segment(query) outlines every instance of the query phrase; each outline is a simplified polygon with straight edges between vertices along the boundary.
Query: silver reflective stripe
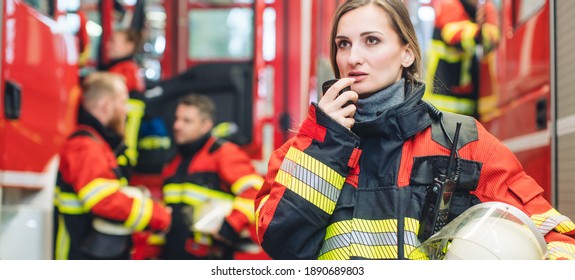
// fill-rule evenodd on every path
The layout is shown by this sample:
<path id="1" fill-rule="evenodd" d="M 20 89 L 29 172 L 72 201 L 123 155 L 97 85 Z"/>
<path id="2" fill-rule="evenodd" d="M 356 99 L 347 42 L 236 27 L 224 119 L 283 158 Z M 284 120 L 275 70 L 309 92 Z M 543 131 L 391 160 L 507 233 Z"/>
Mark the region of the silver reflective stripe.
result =
<path id="1" fill-rule="evenodd" d="M 352 243 L 371 246 L 395 245 L 399 244 L 397 238 L 397 233 L 393 232 L 393 233 L 388 232 L 378 233 L 371 233 L 355 231 L 352 231 Z"/>
<path id="2" fill-rule="evenodd" d="M 348 247 L 350 245 L 350 241 L 351 233 L 347 233 L 343 234 L 337 235 L 325 240 L 320 251 L 320 255 L 322 255 L 330 251 L 335 249 Z"/>
<path id="3" fill-rule="evenodd" d="M 83 210 L 81 201 L 78 200 L 64 199 L 60 197 L 59 201 L 58 202 L 59 205 L 57 206 L 64 208 L 70 208 Z"/>
<path id="4" fill-rule="evenodd" d="M 350 245 L 350 243 L 371 246 L 397 246 L 398 243 L 397 234 L 388 232 L 380 233 L 371 233 L 355 231 L 350 232 L 352 233 L 341 234 L 328 239 L 324 243 L 320 252 L 320 256 L 332 250 L 346 247 Z"/>
<path id="5" fill-rule="evenodd" d="M 209 196 L 203 193 L 200 193 L 196 191 L 188 189 L 185 189 L 183 192 L 183 196 L 203 202 L 208 200 Z"/>
<path id="6" fill-rule="evenodd" d="M 105 182 L 107 183 L 102 183 L 92 189 L 87 193 L 82 193 L 82 195 L 80 198 L 85 205 L 95 196 L 97 195 L 104 190 L 116 187 L 117 186 L 116 182 L 111 182 L 113 183 Z M 91 185 L 95 181 L 98 179 L 92 181 L 87 185 Z"/>
<path id="7" fill-rule="evenodd" d="M 420 245 L 420 243 L 417 237 L 417 234 L 413 232 L 409 231 L 404 231 L 404 244 L 406 245 L 410 245 L 416 247 Z"/>
<path id="8" fill-rule="evenodd" d="M 555 228 L 560 224 L 563 222 L 569 221 L 571 220 L 567 217 L 563 215 L 550 215 L 552 216 L 547 216 L 543 222 L 538 226 L 538 230 L 542 233 L 541 234 L 545 235 Z"/>
<path id="9" fill-rule="evenodd" d="M 340 190 L 319 176 L 305 168 L 290 160 L 285 158 L 280 169 L 291 175 L 306 184 L 319 192 L 334 202 L 337 202 Z"/>

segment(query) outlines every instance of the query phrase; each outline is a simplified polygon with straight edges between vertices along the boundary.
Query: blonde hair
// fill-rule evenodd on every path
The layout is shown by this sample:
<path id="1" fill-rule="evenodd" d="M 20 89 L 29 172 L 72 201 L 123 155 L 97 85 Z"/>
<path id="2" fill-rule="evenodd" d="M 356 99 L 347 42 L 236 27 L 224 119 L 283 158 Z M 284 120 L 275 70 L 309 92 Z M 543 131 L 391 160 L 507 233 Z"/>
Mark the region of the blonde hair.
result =
<path id="1" fill-rule="evenodd" d="M 125 78 L 118 74 L 107 72 L 94 72 L 85 77 L 82 84 L 83 92 L 82 100 L 83 106 L 87 108 L 92 106 L 104 96 L 111 96 L 115 98 L 118 90 L 125 86 Z"/>
<path id="2" fill-rule="evenodd" d="M 336 78 L 341 78 L 336 61 L 337 47 L 335 43 L 335 39 L 339 22 L 342 16 L 348 12 L 355 9 L 371 4 L 375 5 L 383 9 L 388 15 L 392 28 L 398 35 L 402 44 L 410 46 L 413 52 L 414 58 L 412 65 L 404 69 L 402 75 L 408 82 L 415 82 L 419 80 L 421 76 L 421 64 L 422 58 L 419 43 L 417 39 L 416 33 L 410 18 L 409 13 L 404 3 L 400 0 L 348 0 L 338 7 L 333 20 L 330 37 L 330 60 L 334 74 Z"/>

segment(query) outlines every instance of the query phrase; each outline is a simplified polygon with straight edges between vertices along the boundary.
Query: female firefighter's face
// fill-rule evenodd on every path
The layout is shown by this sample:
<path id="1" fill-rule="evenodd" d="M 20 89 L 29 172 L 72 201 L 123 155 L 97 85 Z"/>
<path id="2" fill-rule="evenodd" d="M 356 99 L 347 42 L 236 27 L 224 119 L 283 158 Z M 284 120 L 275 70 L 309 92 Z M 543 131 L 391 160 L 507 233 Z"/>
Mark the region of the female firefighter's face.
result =
<path id="1" fill-rule="evenodd" d="M 173 125 L 174 133 L 174 141 L 178 144 L 184 144 L 192 142 L 199 139 L 210 131 L 213 126 L 213 121 L 199 110 L 198 107 L 191 105 L 179 104 L 176 110 L 174 126 Z"/>
<path id="2" fill-rule="evenodd" d="M 336 60 L 340 76 L 355 78 L 355 83 L 351 86 L 352 90 L 358 93 L 360 97 L 374 93 L 388 86 L 401 79 L 404 68 L 409 67 L 413 62 L 412 50 L 408 44 L 403 44 L 391 25 L 390 18 L 384 9 L 375 5 L 366 5 L 350 11 L 342 15 L 338 24 L 335 36 Z"/>

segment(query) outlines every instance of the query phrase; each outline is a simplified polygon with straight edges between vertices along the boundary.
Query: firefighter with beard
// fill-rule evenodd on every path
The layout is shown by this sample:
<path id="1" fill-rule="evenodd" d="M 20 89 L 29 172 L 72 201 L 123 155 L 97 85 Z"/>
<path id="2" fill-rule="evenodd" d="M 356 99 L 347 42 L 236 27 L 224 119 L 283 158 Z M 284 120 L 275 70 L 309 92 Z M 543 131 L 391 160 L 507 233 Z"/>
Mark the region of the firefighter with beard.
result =
<path id="1" fill-rule="evenodd" d="M 102 70 L 122 75 L 126 79 L 126 84 L 129 94 L 127 118 L 125 134 L 126 151 L 118 156 L 118 162 L 128 179 L 137 163 L 138 157 L 137 147 L 138 135 L 142 118 L 144 114 L 146 105 L 143 92 L 145 91 L 145 81 L 143 76 L 140 71 L 140 67 L 135 60 L 134 55 L 140 43 L 140 37 L 139 33 L 133 30 L 125 29 L 127 30 L 115 30 L 112 34 L 111 38 L 106 47 L 107 54 L 111 61 L 107 64 L 102 66 Z"/>
<path id="2" fill-rule="evenodd" d="M 125 79 L 129 94 L 127 118 L 125 129 L 125 138 L 126 148 L 124 152 L 118 155 L 117 161 L 130 184 L 143 186 L 149 190 L 153 198 L 161 200 L 161 187 L 160 174 L 162 164 L 157 162 L 165 162 L 163 154 L 167 154 L 171 144 L 168 134 L 156 133 L 159 127 L 161 132 L 165 126 L 163 120 L 146 115 L 147 101 L 144 94 L 146 87 L 140 66 L 134 57 L 142 42 L 142 33 L 136 29 L 118 29 L 113 32 L 110 40 L 106 45 L 106 50 L 111 62 L 102 66 L 102 70 L 122 75 Z M 133 234 L 134 249 L 132 259 L 156 259 L 163 243 L 163 236 L 146 231 Z M 160 166 L 151 173 L 150 166 Z"/>
<path id="3" fill-rule="evenodd" d="M 54 259 L 129 259 L 131 248 L 131 233 L 147 229 L 164 232 L 169 227 L 171 220 L 168 208 L 154 201 L 136 188 L 127 186 L 126 181 L 119 168 L 116 159 L 116 152 L 122 149 L 128 93 L 123 78 L 119 75 L 108 73 L 93 73 L 86 78 L 77 128 L 69 137 L 61 150 L 55 199 L 55 230 Z"/>

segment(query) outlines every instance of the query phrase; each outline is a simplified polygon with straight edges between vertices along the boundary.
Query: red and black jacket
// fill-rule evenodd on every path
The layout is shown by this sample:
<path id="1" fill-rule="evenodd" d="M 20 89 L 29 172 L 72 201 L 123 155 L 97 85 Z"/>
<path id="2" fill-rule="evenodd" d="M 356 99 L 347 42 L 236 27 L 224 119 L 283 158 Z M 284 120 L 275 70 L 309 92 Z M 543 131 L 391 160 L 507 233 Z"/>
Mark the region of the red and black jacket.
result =
<path id="1" fill-rule="evenodd" d="M 130 93 L 136 92 L 137 93 L 142 94 L 146 89 L 144 76 L 141 74 L 140 67 L 135 61 L 133 56 L 126 56 L 128 57 L 121 58 L 114 60 L 107 64 L 102 67 L 102 70 L 122 75 L 126 80 L 126 84 Z"/>
<path id="2" fill-rule="evenodd" d="M 477 117 L 478 113 L 479 83 L 479 59 L 484 62 L 489 62 L 489 57 L 481 57 L 492 51 L 498 44 L 501 38 L 497 17 L 498 16 L 496 8 L 492 2 L 488 1 L 484 4 L 485 14 L 485 22 L 480 24 L 476 20 L 477 7 L 462 0 L 433 0 L 433 6 L 435 13 L 434 29 L 427 55 L 426 83 L 428 87 L 424 99 L 431 102 L 435 107 L 445 111 L 468 115 Z M 481 54 L 477 52 L 478 48 L 482 50 Z M 486 74 L 482 79 L 488 78 Z"/>
<path id="3" fill-rule="evenodd" d="M 166 237 L 162 258 L 167 259 L 194 259 L 233 258 L 233 247 L 240 241 L 242 232 L 247 233 L 246 237 L 255 244 L 254 199 L 263 182 L 263 178 L 255 170 L 248 155 L 233 143 L 214 138 L 208 134 L 193 143 L 179 146 L 179 153 L 163 170 L 164 185 L 163 190 L 164 202 L 172 208 L 172 227 Z M 209 201 L 218 201 L 231 206 L 231 211 L 226 215 L 218 234 L 222 240 L 213 239 L 209 234 L 190 231 L 190 221 L 185 214 L 187 208 L 197 212 Z"/>
<path id="4" fill-rule="evenodd" d="M 491 201 L 499 201 L 511 204 L 529 215 L 545 236 L 551 253 L 549 258 L 575 258 L 575 240 L 567 235 L 575 236 L 575 223 L 557 212 L 542 196 L 543 189 L 526 174 L 512 152 L 487 131 L 473 118 L 439 111 L 421 100 L 425 85 L 406 83 L 406 101 L 383 112 L 373 121 L 355 124 L 351 131 L 340 125 L 320 110 L 316 104 L 311 104 L 308 116 L 295 136 L 274 152 L 270 160 L 265 182 L 256 199 L 256 217 L 259 242 L 273 259 L 405 259 L 420 243 L 417 237 L 426 197 L 426 189 L 446 164 L 451 145 L 446 135 L 454 136 L 455 122 L 462 122 L 462 128 L 457 147 L 460 159 L 460 174 L 457 187 L 452 199 L 449 218 L 451 220 L 476 203 Z"/>
<path id="5" fill-rule="evenodd" d="M 113 149 L 121 145 L 121 138 L 105 128 L 92 116 L 86 112 L 82 111 L 78 128 L 68 139 L 61 150 L 55 198 L 55 259 L 90 259 L 89 253 L 81 250 L 86 238 L 95 231 L 92 225 L 92 220 L 96 217 L 104 219 L 110 222 L 120 224 L 135 231 L 141 231 L 145 229 L 164 230 L 169 226 L 171 219 L 166 209 L 161 205 L 149 199 L 136 198 L 128 196 L 120 191 L 126 184 L 116 162 L 116 156 Z M 129 258 L 128 252 L 118 258 Z"/>

